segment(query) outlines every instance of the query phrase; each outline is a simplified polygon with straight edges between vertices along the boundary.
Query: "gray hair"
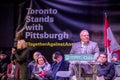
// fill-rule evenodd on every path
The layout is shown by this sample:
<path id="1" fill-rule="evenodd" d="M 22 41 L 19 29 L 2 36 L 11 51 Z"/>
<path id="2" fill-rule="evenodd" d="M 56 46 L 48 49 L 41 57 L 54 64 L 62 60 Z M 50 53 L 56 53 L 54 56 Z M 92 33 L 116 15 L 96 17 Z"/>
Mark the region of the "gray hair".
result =
<path id="1" fill-rule="evenodd" d="M 18 40 L 18 43 L 19 41 L 22 46 L 22 50 L 23 49 L 27 47 L 27 44 L 25 40 Z"/>
<path id="2" fill-rule="evenodd" d="M 82 30 L 80 33 L 80 37 L 83 33 L 84 35 L 84 32 L 86 32 L 90 33 L 86 30 Z"/>

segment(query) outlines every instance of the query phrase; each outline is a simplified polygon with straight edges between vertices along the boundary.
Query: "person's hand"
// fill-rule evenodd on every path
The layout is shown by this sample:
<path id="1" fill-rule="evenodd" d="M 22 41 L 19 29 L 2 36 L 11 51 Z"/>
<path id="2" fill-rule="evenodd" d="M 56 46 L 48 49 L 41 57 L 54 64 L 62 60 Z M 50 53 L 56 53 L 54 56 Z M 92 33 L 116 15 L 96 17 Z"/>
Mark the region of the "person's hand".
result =
<path id="1" fill-rule="evenodd" d="M 14 48 L 12 48 L 12 54 L 15 54 L 16 49 Z"/>
<path id="2" fill-rule="evenodd" d="M 77 80 L 75 75 L 73 76 L 72 76 L 71 80 Z"/>

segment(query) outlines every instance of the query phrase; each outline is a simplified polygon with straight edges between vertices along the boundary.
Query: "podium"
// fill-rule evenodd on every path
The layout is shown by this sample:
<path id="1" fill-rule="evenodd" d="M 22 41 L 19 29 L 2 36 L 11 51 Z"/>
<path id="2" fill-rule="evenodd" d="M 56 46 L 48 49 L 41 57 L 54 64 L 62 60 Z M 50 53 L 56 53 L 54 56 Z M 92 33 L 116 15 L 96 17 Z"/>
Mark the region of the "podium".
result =
<path id="1" fill-rule="evenodd" d="M 76 80 L 96 80 L 97 77 L 97 64 L 95 62 L 94 63 L 91 62 L 91 63 L 88 63 L 88 64 L 83 64 L 83 63 L 76 63 L 74 64 L 74 72 L 75 72 L 75 75 L 77 79 Z M 87 70 L 86 68 L 88 68 Z M 86 66 L 88 66 L 86 67 Z M 86 70 L 85 69 L 86 69 Z M 89 71 L 88 71 L 89 70 Z M 86 72 L 87 71 L 87 72 Z"/>
<path id="2" fill-rule="evenodd" d="M 93 61 L 96 59 L 94 59 L 94 55 L 92 54 L 66 54 L 65 56 L 65 60 L 70 61 L 70 62 L 74 67 L 73 68 L 75 75 L 77 79 L 75 80 L 92 80 L 90 79 L 95 80 L 96 80 L 97 70 L 97 64 L 96 66 L 97 62 Z"/>

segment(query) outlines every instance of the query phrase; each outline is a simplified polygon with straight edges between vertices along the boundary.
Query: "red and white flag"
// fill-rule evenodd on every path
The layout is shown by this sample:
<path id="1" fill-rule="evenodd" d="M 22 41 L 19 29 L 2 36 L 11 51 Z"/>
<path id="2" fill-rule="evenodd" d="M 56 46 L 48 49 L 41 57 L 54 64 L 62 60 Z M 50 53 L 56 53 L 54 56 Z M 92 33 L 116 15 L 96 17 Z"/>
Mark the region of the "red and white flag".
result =
<path id="1" fill-rule="evenodd" d="M 104 22 L 105 20 L 104 25 L 104 45 L 107 49 L 108 59 L 108 61 L 111 61 L 111 54 L 114 52 L 118 53 L 119 57 L 119 61 L 120 59 L 120 46 L 116 40 L 112 32 L 110 27 L 109 26 L 108 19 L 107 21 L 107 16 L 105 13 Z"/>

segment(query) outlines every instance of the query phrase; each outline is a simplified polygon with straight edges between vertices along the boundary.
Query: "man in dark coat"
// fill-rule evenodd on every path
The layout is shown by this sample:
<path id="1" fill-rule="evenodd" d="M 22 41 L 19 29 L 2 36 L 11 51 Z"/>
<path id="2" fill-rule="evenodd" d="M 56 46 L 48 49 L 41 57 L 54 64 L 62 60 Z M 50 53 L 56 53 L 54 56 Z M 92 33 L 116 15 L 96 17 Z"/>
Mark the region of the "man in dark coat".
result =
<path id="1" fill-rule="evenodd" d="M 97 73 L 98 79 L 102 77 L 103 77 L 104 80 L 113 80 L 115 73 L 114 64 L 112 63 L 107 62 L 107 54 L 105 53 L 101 53 L 99 56 L 98 62 L 99 60 L 100 64 L 97 65 Z"/>
<path id="2" fill-rule="evenodd" d="M 70 80 L 67 78 L 57 77 L 56 74 L 58 71 L 68 71 L 69 69 L 69 62 L 65 61 L 64 60 L 62 53 L 58 52 L 55 52 L 53 56 L 54 58 L 54 63 L 52 65 L 52 80 Z"/>

